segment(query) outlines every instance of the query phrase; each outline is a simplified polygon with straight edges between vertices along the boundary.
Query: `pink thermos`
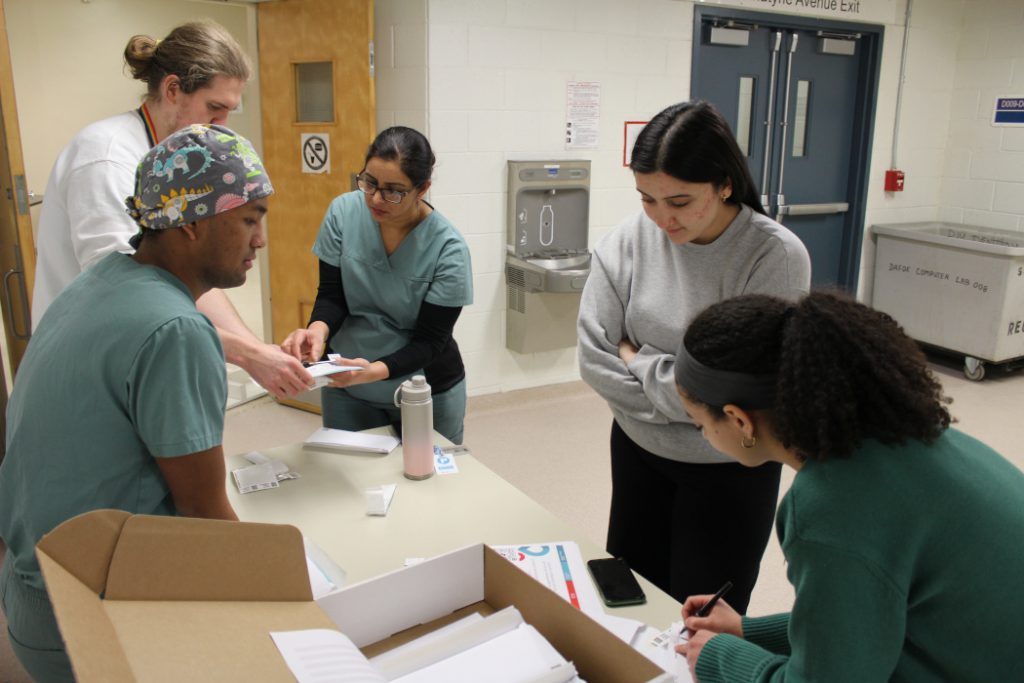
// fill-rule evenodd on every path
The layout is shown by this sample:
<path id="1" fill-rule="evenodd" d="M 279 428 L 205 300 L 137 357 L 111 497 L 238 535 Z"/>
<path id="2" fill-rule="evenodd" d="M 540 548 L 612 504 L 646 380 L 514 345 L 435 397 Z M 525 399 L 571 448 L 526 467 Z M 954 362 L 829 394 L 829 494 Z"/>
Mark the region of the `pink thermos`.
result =
<path id="1" fill-rule="evenodd" d="M 433 475 L 435 470 L 433 446 L 433 418 L 431 388 L 423 375 L 416 375 L 402 383 L 395 393 L 394 404 L 401 408 L 402 438 L 404 474 L 408 479 L 419 480 L 426 479 Z"/>

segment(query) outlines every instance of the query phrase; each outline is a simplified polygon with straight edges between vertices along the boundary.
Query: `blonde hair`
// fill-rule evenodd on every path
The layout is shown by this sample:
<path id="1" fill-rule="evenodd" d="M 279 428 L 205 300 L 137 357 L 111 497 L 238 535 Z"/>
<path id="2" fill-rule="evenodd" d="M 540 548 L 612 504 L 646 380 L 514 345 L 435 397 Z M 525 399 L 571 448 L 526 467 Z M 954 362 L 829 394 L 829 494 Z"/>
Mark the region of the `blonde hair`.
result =
<path id="1" fill-rule="evenodd" d="M 146 82 L 149 97 L 158 97 L 160 85 L 167 75 L 176 75 L 180 80 L 183 93 L 190 93 L 207 86 L 214 77 L 221 76 L 247 81 L 251 75 L 250 61 L 236 41 L 226 29 L 213 21 L 198 21 L 183 24 L 175 28 L 161 41 L 146 35 L 135 35 L 129 40 L 124 52 L 124 59 L 134 79 Z"/>

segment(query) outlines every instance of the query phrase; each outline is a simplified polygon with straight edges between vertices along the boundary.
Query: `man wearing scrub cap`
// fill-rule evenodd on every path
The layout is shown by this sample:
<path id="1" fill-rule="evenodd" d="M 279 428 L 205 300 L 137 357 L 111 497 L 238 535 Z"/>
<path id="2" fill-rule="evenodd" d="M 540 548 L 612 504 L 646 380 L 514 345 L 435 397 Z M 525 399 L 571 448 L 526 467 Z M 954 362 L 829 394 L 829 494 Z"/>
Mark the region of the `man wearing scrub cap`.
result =
<path id="1" fill-rule="evenodd" d="M 12 648 L 36 681 L 73 681 L 73 676 L 34 553 L 38 539 L 65 520 L 93 509 L 114 508 L 135 513 L 237 519 L 226 495 L 222 436 L 227 389 L 222 346 L 212 323 L 196 309 L 195 300 L 211 289 L 240 286 L 265 240 L 263 219 L 273 187 L 250 143 L 223 126 L 193 126 L 176 132 L 148 153 L 137 169 L 134 195 L 126 203 L 141 231 L 133 238 L 134 254 L 111 253 L 80 275 L 57 297 L 29 345 L 14 386 L 7 414 L 7 452 L 0 468 L 0 535 L 8 548 L 0 580 L 0 601 L 8 619 Z"/>

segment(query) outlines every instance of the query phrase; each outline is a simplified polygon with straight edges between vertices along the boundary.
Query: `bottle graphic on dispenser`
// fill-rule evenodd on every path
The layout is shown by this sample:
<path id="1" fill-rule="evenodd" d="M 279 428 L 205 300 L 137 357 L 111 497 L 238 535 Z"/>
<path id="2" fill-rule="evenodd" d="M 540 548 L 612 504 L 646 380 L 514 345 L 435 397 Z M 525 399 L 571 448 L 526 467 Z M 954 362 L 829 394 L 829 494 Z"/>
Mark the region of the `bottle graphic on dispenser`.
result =
<path id="1" fill-rule="evenodd" d="M 540 212 L 540 220 L 539 241 L 542 246 L 550 246 L 554 239 L 554 212 L 551 204 L 544 204 Z"/>
<path id="2" fill-rule="evenodd" d="M 420 480 L 428 478 L 434 474 L 433 432 L 433 417 L 431 388 L 423 375 L 415 375 L 410 379 L 405 381 L 396 390 L 393 403 L 401 409 L 403 460 L 404 475 L 409 479 Z"/>

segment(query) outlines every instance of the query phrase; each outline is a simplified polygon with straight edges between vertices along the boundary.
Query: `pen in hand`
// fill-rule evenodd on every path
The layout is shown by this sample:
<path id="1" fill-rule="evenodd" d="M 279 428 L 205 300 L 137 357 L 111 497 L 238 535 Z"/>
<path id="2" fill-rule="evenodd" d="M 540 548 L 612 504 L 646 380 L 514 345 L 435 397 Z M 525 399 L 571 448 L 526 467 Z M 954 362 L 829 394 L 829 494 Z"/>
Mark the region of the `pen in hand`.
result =
<path id="1" fill-rule="evenodd" d="M 712 597 L 709 601 L 704 604 L 694 615 L 694 616 L 703 618 L 708 616 L 718 601 L 731 589 L 733 585 L 731 581 L 727 581 Z"/>
<path id="2" fill-rule="evenodd" d="M 703 618 L 708 616 L 719 600 L 731 589 L 733 585 L 731 581 L 727 581 L 712 597 L 712 598 L 698 609 L 692 616 Z M 681 638 L 687 636 L 688 629 L 684 626 L 680 633 Z"/>

